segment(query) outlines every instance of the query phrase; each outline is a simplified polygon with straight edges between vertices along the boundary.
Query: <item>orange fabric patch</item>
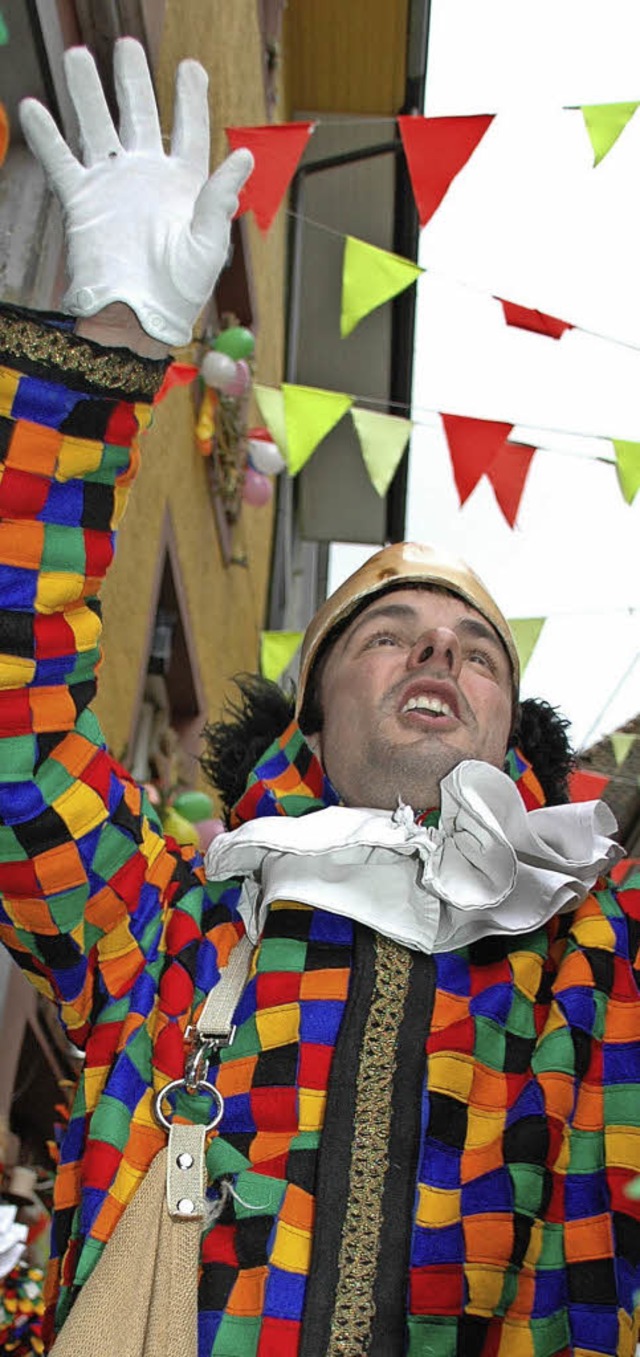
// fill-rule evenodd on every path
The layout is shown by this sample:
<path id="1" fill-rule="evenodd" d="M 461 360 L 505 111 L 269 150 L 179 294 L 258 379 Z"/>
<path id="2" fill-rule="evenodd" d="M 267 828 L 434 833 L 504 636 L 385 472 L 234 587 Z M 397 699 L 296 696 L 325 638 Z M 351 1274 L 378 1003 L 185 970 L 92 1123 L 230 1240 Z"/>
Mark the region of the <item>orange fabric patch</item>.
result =
<path id="1" fill-rule="evenodd" d="M 621 1002 L 610 998 L 606 1009 L 604 1038 L 606 1042 L 630 1042 L 636 1040 L 640 1031 L 640 1004 L 632 1002 Z"/>
<path id="2" fill-rule="evenodd" d="M 262 1314 L 264 1303 L 264 1296 L 266 1281 L 268 1274 L 268 1267 L 264 1265 L 259 1267 L 244 1269 L 240 1271 L 233 1285 L 226 1307 L 226 1311 L 229 1315 L 246 1316 L 258 1316 Z"/>
<path id="3" fill-rule="evenodd" d="M 77 717 L 76 709 L 68 690 L 60 685 L 55 687 L 34 687 L 29 690 L 29 703 L 32 715 L 32 724 L 34 733 L 53 731 L 73 731 Z"/>
<path id="4" fill-rule="evenodd" d="M 291 1133 L 262 1132 L 258 1131 L 255 1136 L 250 1146 L 249 1155 L 251 1162 L 255 1164 L 274 1158 L 288 1151 L 291 1140 Z"/>
<path id="5" fill-rule="evenodd" d="M 290 1184 L 287 1188 L 280 1213 L 280 1219 L 297 1228 L 307 1231 L 311 1231 L 314 1218 L 314 1199 L 298 1185 Z"/>
<path id="6" fill-rule="evenodd" d="M 481 1215 L 463 1217 L 463 1229 L 468 1259 L 474 1263 L 491 1263 L 503 1267 L 509 1260 L 513 1244 L 514 1233 L 513 1216 L 509 1213 L 486 1213 Z"/>
<path id="7" fill-rule="evenodd" d="M 508 1089 L 506 1076 L 500 1072 L 478 1063 L 474 1068 L 472 1088 L 470 1102 L 476 1107 L 485 1107 L 491 1109 L 506 1108 L 508 1099 Z"/>
<path id="8" fill-rule="evenodd" d="M 10 898 L 5 898 L 5 905 L 15 922 L 16 926 L 30 932 L 51 936 L 58 935 L 60 931 L 59 925 L 52 920 L 47 903 L 41 900 L 22 897 L 12 902 Z M 13 938 L 10 942 L 14 945 Z"/>
<path id="9" fill-rule="evenodd" d="M 594 1086 L 583 1081 L 579 1088 L 576 1109 L 573 1123 L 574 1129 L 582 1131 L 597 1131 L 602 1129 L 604 1122 L 604 1103 L 602 1086 Z"/>
<path id="10" fill-rule="evenodd" d="M 348 969 L 306 971 L 301 975 L 300 990 L 300 999 L 313 1000 L 322 1000 L 326 999 L 341 1000 L 346 999 L 348 991 L 350 973 Z"/>
<path id="11" fill-rule="evenodd" d="M 86 881 L 86 874 L 75 843 L 70 841 L 58 845 L 51 849 L 37 855 L 34 861 L 35 870 L 44 892 L 48 895 L 77 887 Z"/>
<path id="12" fill-rule="evenodd" d="M 59 453 L 64 437 L 56 430 L 24 421 L 18 421 L 15 426 L 5 464 L 17 469 L 34 472 L 40 476 L 52 476 L 55 470 Z"/>
<path id="13" fill-rule="evenodd" d="M 216 1081 L 216 1085 L 221 1095 L 225 1098 L 238 1094 L 247 1093 L 251 1088 L 253 1074 L 257 1061 L 257 1056 L 250 1056 L 220 1064 Z"/>
<path id="14" fill-rule="evenodd" d="M 45 531 L 44 524 L 22 520 L 18 523 L 6 520 L 0 522 L 0 558 L 5 565 L 35 570 L 39 568 L 43 552 Z"/>
<path id="15" fill-rule="evenodd" d="M 585 1261 L 614 1256 L 614 1250 L 611 1217 L 607 1213 L 585 1219 L 565 1222 L 565 1254 L 568 1263 Z"/>

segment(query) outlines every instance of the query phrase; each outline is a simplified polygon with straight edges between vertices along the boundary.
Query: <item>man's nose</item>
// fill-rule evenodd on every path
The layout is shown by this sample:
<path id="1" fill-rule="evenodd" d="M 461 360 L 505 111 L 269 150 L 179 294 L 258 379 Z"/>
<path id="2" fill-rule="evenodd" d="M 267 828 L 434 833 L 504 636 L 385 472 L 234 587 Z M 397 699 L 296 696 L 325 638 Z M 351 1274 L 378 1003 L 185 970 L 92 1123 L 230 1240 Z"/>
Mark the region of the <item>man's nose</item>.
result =
<path id="1" fill-rule="evenodd" d="M 422 634 L 411 649 L 408 659 L 408 668 L 417 668 L 428 665 L 430 669 L 441 671 L 454 678 L 458 676 L 461 664 L 461 648 L 455 632 L 445 627 L 430 629 Z"/>

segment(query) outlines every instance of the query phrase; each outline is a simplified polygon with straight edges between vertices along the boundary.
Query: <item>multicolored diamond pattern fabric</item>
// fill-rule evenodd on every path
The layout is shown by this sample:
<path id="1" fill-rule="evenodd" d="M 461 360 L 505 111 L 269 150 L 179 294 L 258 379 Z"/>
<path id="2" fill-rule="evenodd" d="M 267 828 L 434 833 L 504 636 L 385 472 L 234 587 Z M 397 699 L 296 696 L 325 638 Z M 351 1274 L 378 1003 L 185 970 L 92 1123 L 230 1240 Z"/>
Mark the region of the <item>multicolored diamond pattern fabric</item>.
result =
<path id="1" fill-rule="evenodd" d="M 39 991 L 52 997 L 86 1060 L 61 1154 L 49 1296 L 60 1323 L 164 1138 L 152 1115 L 153 1091 L 183 1073 L 183 1033 L 241 933 L 237 883 L 207 884 L 199 856 L 165 838 L 141 790 L 107 753 L 91 707 L 100 637 L 98 592 L 137 463 L 134 435 L 148 423 L 152 388 L 163 375 L 118 352 L 99 355 L 55 324 L 0 313 L 0 717 L 0 934 Z M 407 1221 L 410 1257 L 403 1350 L 413 1357 L 586 1357 L 593 1353 L 632 1357 L 637 1333 L 633 1296 L 640 1285 L 640 1210 L 624 1189 L 640 1168 L 639 1006 L 640 883 L 630 876 L 622 903 L 606 882 L 572 917 L 508 944 L 490 939 L 434 960 L 437 983 L 426 1045 L 413 1221 Z M 323 1202 L 314 1195 L 335 1046 L 357 986 L 351 922 L 286 901 L 272 909 L 237 1016 L 237 1037 L 212 1073 L 225 1099 L 225 1118 L 206 1151 L 212 1199 L 225 1198 L 218 1221 L 202 1238 L 199 1357 L 298 1357 L 312 1251 L 323 1234 Z M 236 822 L 261 814 L 301 814 L 336 801 L 335 793 L 294 725 L 266 753 L 236 810 Z M 509 765 L 528 806 L 540 805 L 540 789 L 525 760 L 512 750 Z M 186 1095 L 176 1103 L 176 1115 L 205 1121 L 207 1103 Z"/>

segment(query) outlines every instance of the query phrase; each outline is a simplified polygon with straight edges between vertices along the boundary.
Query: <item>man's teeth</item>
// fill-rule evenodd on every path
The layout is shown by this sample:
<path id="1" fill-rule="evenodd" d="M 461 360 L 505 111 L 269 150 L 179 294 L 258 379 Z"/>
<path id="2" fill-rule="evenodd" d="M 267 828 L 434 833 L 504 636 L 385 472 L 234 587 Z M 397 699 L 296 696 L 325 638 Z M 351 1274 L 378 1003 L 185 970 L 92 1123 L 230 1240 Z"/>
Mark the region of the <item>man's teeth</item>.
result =
<path id="1" fill-rule="evenodd" d="M 433 714 L 454 717 L 454 712 L 448 703 L 439 698 L 434 695 L 421 695 L 409 698 L 403 708 L 403 713 L 413 710 L 426 710 Z"/>

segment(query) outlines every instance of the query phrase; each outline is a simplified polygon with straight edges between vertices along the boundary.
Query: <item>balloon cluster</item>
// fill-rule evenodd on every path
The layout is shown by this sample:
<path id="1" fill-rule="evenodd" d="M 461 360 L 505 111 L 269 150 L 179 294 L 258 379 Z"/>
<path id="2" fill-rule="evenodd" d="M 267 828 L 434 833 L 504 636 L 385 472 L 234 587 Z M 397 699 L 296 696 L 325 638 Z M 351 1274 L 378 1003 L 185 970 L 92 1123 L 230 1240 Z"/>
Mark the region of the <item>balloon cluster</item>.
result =
<path id="1" fill-rule="evenodd" d="M 167 806 L 162 815 L 163 830 L 170 835 L 182 846 L 192 845 L 205 852 L 212 840 L 226 829 L 224 823 L 213 814 L 214 808 L 212 800 L 206 793 L 196 790 L 188 790 L 181 793 Z"/>
<path id="2" fill-rule="evenodd" d="M 209 399 L 203 407 L 199 424 L 199 447 L 207 454 L 213 450 L 214 412 L 216 401 L 221 397 L 223 407 L 228 415 L 230 403 L 240 402 L 248 393 L 251 383 L 251 361 L 255 348 L 255 340 L 251 331 L 241 326 L 232 326 L 220 331 L 202 360 L 200 374 L 209 392 Z M 285 466 L 285 461 L 267 428 L 256 428 L 248 431 L 242 429 L 241 452 L 243 470 L 241 495 L 245 503 L 259 508 L 271 499 L 273 488 L 269 477 L 279 474 Z"/>

